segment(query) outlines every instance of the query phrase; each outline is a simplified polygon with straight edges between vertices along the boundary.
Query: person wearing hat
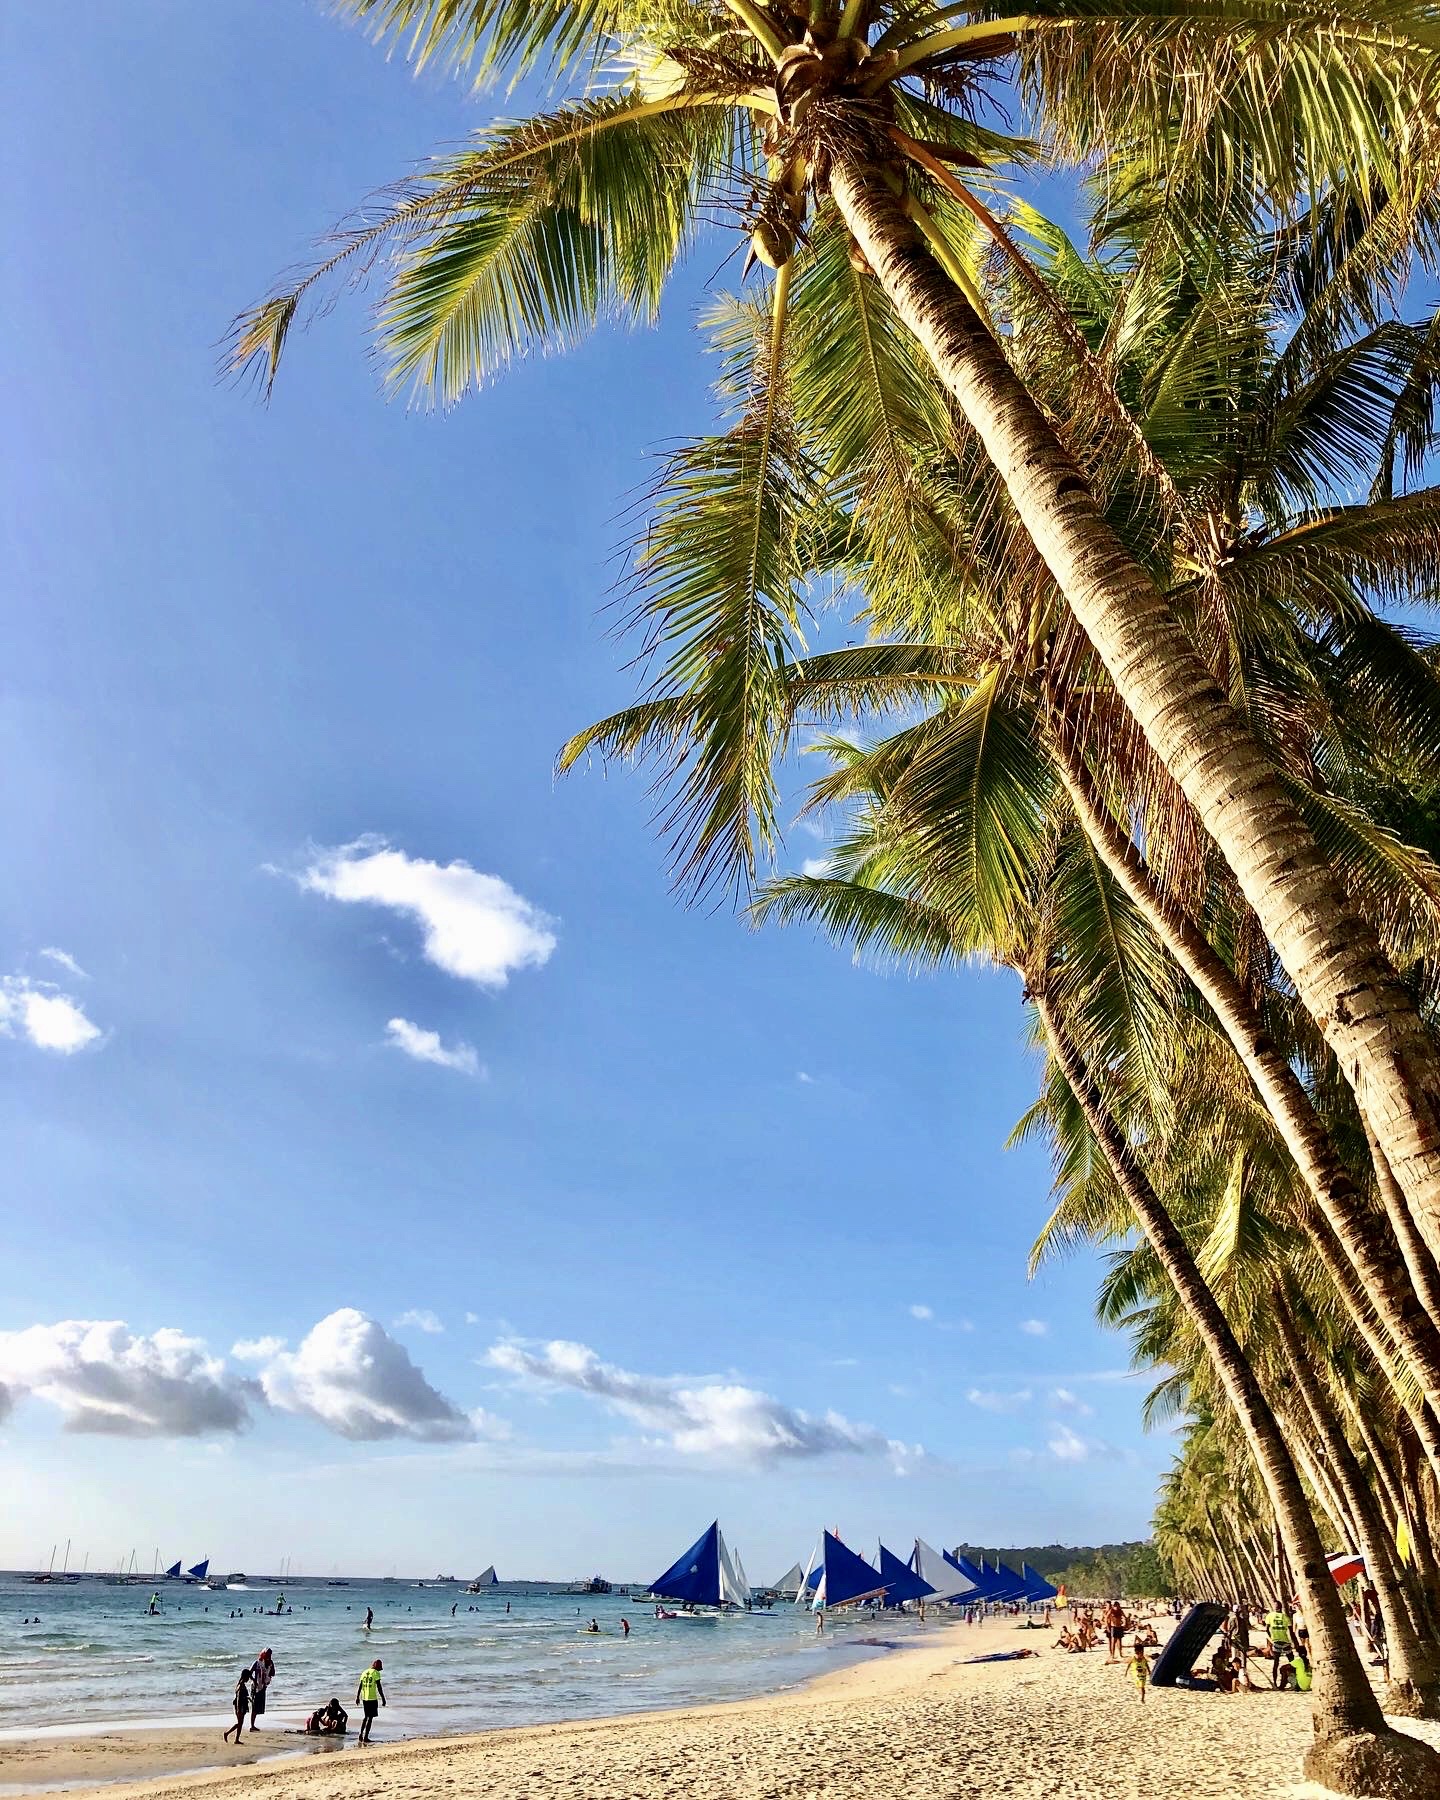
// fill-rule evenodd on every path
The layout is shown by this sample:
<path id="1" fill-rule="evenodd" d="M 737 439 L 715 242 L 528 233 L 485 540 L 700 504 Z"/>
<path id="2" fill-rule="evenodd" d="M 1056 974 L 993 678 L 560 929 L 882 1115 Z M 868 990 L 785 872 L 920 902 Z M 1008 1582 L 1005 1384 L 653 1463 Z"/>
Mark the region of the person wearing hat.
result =
<path id="1" fill-rule="evenodd" d="M 381 1659 L 377 1658 L 361 1675 L 357 1686 L 356 1703 L 362 1707 L 363 1718 L 358 1737 L 358 1744 L 369 1744 L 373 1722 L 380 1706 L 386 1705 L 386 1701 L 380 1677 L 383 1666 Z"/>

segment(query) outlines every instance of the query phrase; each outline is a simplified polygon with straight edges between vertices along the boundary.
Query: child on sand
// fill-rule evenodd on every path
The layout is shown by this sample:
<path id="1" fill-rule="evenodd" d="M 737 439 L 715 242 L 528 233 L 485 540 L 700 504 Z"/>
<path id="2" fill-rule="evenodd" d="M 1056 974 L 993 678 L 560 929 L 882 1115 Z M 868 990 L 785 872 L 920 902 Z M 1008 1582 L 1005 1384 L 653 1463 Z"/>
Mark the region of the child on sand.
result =
<path id="1" fill-rule="evenodd" d="M 1134 1647 L 1133 1655 L 1127 1666 L 1130 1677 L 1137 1687 L 1140 1703 L 1145 1702 L 1150 1670 L 1146 1647 L 1141 1643 L 1137 1642 Z"/>
<path id="2" fill-rule="evenodd" d="M 249 1686 L 251 1675 L 251 1668 L 247 1666 L 241 1669 L 234 1693 L 235 1725 L 223 1733 L 223 1741 L 228 1741 L 233 1728 L 238 1746 L 245 1721 L 249 1713 L 251 1701 Z"/>

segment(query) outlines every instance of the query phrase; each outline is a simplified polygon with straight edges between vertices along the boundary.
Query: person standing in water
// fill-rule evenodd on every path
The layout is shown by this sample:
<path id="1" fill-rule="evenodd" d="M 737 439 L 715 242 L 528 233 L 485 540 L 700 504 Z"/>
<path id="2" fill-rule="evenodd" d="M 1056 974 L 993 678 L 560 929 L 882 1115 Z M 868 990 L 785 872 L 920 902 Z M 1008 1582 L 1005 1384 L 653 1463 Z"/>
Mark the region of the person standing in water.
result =
<path id="1" fill-rule="evenodd" d="M 357 1685 L 356 1703 L 362 1707 L 363 1718 L 358 1737 L 358 1744 L 370 1744 L 373 1723 L 380 1707 L 386 1704 L 381 1677 L 383 1663 L 377 1657 L 370 1667 L 362 1672 Z"/>
<path id="2" fill-rule="evenodd" d="M 372 1630 L 373 1622 L 373 1609 L 368 1607 L 367 1608 L 363 1629 L 367 1631 Z"/>

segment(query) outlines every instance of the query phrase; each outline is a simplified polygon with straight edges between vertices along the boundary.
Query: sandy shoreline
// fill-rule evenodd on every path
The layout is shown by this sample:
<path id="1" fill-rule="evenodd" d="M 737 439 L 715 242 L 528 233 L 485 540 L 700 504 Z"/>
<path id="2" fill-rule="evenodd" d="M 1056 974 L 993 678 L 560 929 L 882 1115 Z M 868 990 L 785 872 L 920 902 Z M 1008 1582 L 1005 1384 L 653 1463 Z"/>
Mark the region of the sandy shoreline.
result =
<path id="1" fill-rule="evenodd" d="M 19 1794 L 88 1781 L 112 1784 L 85 1790 L 119 1800 L 392 1800 L 475 1791 L 512 1800 L 636 1800 L 636 1796 L 735 1796 L 748 1800 L 825 1795 L 852 1800 L 934 1800 L 959 1793 L 1029 1800 L 1229 1800 L 1236 1794 L 1296 1797 L 1320 1793 L 1297 1778 L 1309 1732 L 1308 1701 L 1292 1693 L 1233 1697 L 1162 1689 L 1141 1706 L 1128 1680 L 1097 1651 L 1084 1658 L 1053 1653 L 1050 1636 L 1002 1620 L 980 1628 L 937 1624 L 924 1643 L 820 1677 L 803 1688 L 727 1704 L 405 1742 L 254 1763 L 250 1747 L 224 1753 L 244 1764 L 186 1776 L 173 1771 L 221 1762 L 219 1732 L 149 1732 L 10 1743 L 0 1747 L 0 1791 Z M 1040 1657 L 1003 1663 L 970 1664 L 968 1656 L 1021 1646 L 1042 1649 Z M 268 1758 L 301 1742 L 276 1735 L 262 1750 Z M 1415 1728 L 1440 1747 L 1440 1725 Z"/>

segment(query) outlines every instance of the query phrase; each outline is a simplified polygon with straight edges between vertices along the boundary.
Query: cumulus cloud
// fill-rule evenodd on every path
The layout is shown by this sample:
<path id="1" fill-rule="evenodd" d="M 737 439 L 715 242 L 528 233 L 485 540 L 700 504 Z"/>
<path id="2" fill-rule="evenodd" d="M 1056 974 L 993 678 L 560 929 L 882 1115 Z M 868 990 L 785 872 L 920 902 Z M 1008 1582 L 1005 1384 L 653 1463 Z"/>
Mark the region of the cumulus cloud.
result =
<path id="1" fill-rule="evenodd" d="M 451 1047 L 445 1046 L 438 1032 L 423 1028 L 403 1018 L 397 1017 L 387 1021 L 387 1041 L 412 1058 L 471 1076 L 481 1076 L 484 1072 L 474 1048 L 461 1040 Z"/>
<path id="2" fill-rule="evenodd" d="M 802 865 L 802 872 L 805 877 L 812 878 L 825 878 L 832 873 L 832 866 L 831 859 L 827 857 L 806 858 Z"/>
<path id="3" fill-rule="evenodd" d="M 1049 1399 L 1052 1405 L 1057 1409 L 1073 1413 L 1082 1417 L 1092 1416 L 1094 1409 L 1067 1387 L 1058 1386 L 1051 1389 Z"/>
<path id="4" fill-rule="evenodd" d="M 123 1322 L 72 1320 L 0 1333 L 0 1380 L 13 1396 L 29 1395 L 57 1408 L 68 1431 L 137 1437 L 189 1437 L 212 1431 L 238 1432 L 248 1422 L 247 1387 L 196 1339 L 174 1329 L 161 1329 L 150 1335 L 133 1334 Z"/>
<path id="5" fill-rule="evenodd" d="M 926 1304 L 916 1303 L 909 1306 L 910 1316 L 917 1320 L 924 1321 L 933 1320 L 934 1316 L 933 1308 Z"/>
<path id="6" fill-rule="evenodd" d="M 360 1441 L 405 1437 L 428 1441 L 453 1441 L 473 1437 L 489 1421 L 468 1416 L 430 1384 L 404 1348 L 379 1323 L 353 1308 L 340 1308 L 315 1325 L 294 1351 L 277 1351 L 261 1368 L 259 1378 L 266 1400 L 275 1408 L 315 1419 L 342 1437 Z"/>
<path id="7" fill-rule="evenodd" d="M 803 1070 L 796 1071 L 796 1080 L 803 1085 L 814 1085 L 814 1079 L 809 1073 Z"/>
<path id="8" fill-rule="evenodd" d="M 61 948 L 51 946 L 40 949 L 39 955 L 54 962 L 75 978 L 84 980 L 89 978 L 87 973 L 73 956 Z"/>
<path id="9" fill-rule="evenodd" d="M 1046 1321 L 1035 1318 L 1028 1318 L 1020 1322 L 1019 1328 L 1023 1334 L 1037 1337 L 1047 1335 L 1050 1327 Z"/>
<path id="10" fill-rule="evenodd" d="M 973 1405 L 983 1410 L 1003 1414 L 1018 1411 L 1030 1402 L 1033 1396 L 1031 1389 L 1027 1388 L 1012 1391 L 988 1390 L 973 1387 L 967 1390 L 967 1400 Z"/>
<path id="11" fill-rule="evenodd" d="M 445 864 L 410 856 L 379 838 L 367 837 L 350 844 L 318 851 L 297 878 L 301 888 L 342 902 L 383 906 L 414 920 L 420 926 L 424 958 L 447 973 L 485 988 L 503 988 L 514 971 L 543 965 L 557 947 L 553 921 L 497 876 L 480 872 L 461 860 Z"/>
<path id="12" fill-rule="evenodd" d="M 833 1454 L 888 1457 L 898 1470 L 924 1453 L 832 1411 L 816 1416 L 791 1408 L 760 1390 L 711 1377 L 655 1376 L 634 1373 L 606 1363 L 587 1345 L 558 1340 L 536 1346 L 508 1339 L 491 1347 L 485 1359 L 491 1366 L 523 1381 L 584 1394 L 666 1442 L 677 1453 L 723 1462 L 754 1465 L 811 1459 Z"/>
<path id="13" fill-rule="evenodd" d="M 1077 1463 L 1087 1460 L 1093 1447 L 1067 1425 L 1062 1422 L 1056 1424 L 1047 1441 L 1047 1448 L 1052 1455 L 1063 1462 Z"/>
<path id="14" fill-rule="evenodd" d="M 36 1048 L 65 1055 L 84 1049 L 102 1035 L 76 1000 L 48 982 L 36 982 L 19 975 L 0 979 L 0 1035 L 23 1038 Z"/>
<path id="15" fill-rule="evenodd" d="M 409 1309 L 400 1315 L 394 1322 L 395 1328 L 400 1329 L 411 1327 L 428 1334 L 436 1335 L 444 1333 L 444 1326 L 435 1313 L 429 1309 Z"/>
<path id="16" fill-rule="evenodd" d="M 237 1360 L 248 1362 L 267 1362 L 285 1347 L 285 1339 L 277 1336 L 263 1336 L 258 1338 L 238 1340 L 231 1348 L 231 1356 Z"/>

